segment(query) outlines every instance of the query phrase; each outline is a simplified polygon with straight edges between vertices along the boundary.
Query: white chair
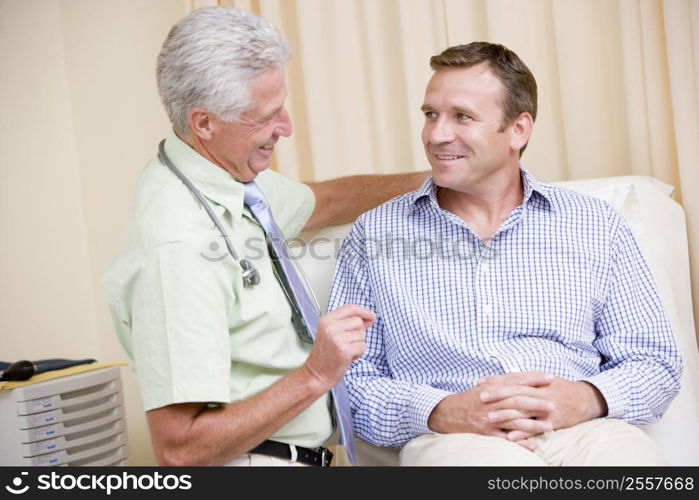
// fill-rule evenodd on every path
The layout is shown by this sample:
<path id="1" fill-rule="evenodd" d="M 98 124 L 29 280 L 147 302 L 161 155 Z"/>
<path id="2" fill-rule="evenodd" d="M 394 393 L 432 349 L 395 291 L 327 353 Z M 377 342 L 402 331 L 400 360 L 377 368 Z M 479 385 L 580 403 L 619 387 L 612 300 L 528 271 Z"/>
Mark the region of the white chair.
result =
<path id="1" fill-rule="evenodd" d="M 699 465 L 699 360 L 692 309 L 685 218 L 682 208 L 670 198 L 673 187 L 649 177 L 630 176 L 556 183 L 567 188 L 604 199 L 625 216 L 636 236 L 654 275 L 662 301 L 673 329 L 679 350 L 684 360 L 681 390 L 660 422 L 642 428 L 657 440 L 670 465 Z M 309 245 L 298 249 L 299 261 L 316 293 L 323 309 L 327 306 L 328 295 L 338 250 L 342 240 L 352 225 L 348 224 L 302 235 Z M 398 451 L 391 448 L 380 448 L 358 440 L 358 457 L 360 465 L 398 465 Z"/>

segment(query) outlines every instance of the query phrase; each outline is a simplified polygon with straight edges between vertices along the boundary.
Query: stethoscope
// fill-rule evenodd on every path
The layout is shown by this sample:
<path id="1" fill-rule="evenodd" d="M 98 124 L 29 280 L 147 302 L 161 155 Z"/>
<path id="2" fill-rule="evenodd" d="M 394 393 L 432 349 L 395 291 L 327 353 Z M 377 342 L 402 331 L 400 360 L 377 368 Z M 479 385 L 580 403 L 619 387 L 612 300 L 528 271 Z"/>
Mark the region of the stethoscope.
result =
<path id="1" fill-rule="evenodd" d="M 225 230 L 221 222 L 209 204 L 198 190 L 184 174 L 178 169 L 167 155 L 164 148 L 165 139 L 159 143 L 158 156 L 161 162 L 165 164 L 185 185 L 197 199 L 205 210 L 219 231 L 224 240 L 229 253 L 234 260 L 239 264 L 243 271 L 242 276 L 244 287 L 250 287 L 260 283 L 260 275 L 258 271 L 251 262 L 246 259 L 240 259 L 235 251 Z"/>
<path id="2" fill-rule="evenodd" d="M 229 253 L 234 260 L 239 264 L 243 271 L 242 276 L 244 287 L 251 287 L 260 283 L 260 275 L 258 271 L 252 263 L 246 259 L 240 259 L 234 249 L 227 233 L 221 222 L 214 212 L 210 205 L 203 196 L 187 177 L 179 170 L 165 152 L 164 144 L 166 140 L 162 140 L 159 144 L 158 151 L 158 158 L 164 164 L 180 179 L 201 204 L 219 231 L 225 242 Z M 316 296 L 303 269 L 294 262 L 293 264 L 301 277 L 305 288 L 312 300 L 317 313 L 321 314 L 320 307 Z M 299 320 L 300 315 L 285 286 L 280 286 L 284 292 L 291 307 L 296 320 Z M 285 251 L 289 254 L 290 250 L 285 241 L 283 243 Z"/>

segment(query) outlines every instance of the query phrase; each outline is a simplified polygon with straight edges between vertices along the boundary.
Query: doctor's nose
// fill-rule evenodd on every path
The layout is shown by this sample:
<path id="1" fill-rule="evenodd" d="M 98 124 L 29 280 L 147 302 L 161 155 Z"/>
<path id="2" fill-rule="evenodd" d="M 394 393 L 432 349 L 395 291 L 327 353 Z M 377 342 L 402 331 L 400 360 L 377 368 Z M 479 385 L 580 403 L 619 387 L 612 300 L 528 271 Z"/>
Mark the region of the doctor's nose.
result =
<path id="1" fill-rule="evenodd" d="M 293 129 L 290 117 L 286 108 L 282 108 L 279 115 L 277 125 L 275 129 L 276 134 L 280 136 L 287 137 L 291 136 Z"/>

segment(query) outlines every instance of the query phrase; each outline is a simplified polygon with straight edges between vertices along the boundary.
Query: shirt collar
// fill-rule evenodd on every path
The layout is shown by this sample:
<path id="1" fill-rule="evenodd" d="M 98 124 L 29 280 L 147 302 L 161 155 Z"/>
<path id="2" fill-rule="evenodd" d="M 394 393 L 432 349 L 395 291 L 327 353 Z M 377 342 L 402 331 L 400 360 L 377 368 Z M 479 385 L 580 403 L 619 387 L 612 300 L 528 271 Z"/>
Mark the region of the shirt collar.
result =
<path id="1" fill-rule="evenodd" d="M 244 185 L 233 178 L 227 171 L 203 157 L 171 131 L 167 136 L 164 147 L 167 155 L 174 164 L 194 185 L 205 197 L 227 209 L 235 220 L 240 220 L 243 213 L 244 201 Z"/>
<path id="2" fill-rule="evenodd" d="M 527 204 L 529 203 L 533 193 L 538 193 L 552 211 L 555 211 L 555 206 L 550 191 L 550 186 L 544 183 L 539 182 L 536 178 L 521 166 L 520 167 L 521 176 L 523 183 L 523 189 L 524 193 L 523 204 Z"/>
<path id="3" fill-rule="evenodd" d="M 529 203 L 533 193 L 540 195 L 546 202 L 549 208 L 555 211 L 555 207 L 547 185 L 536 180 L 532 174 L 531 174 L 520 165 L 520 172 L 523 184 L 523 189 L 524 193 L 523 204 L 525 205 Z M 410 205 L 410 214 L 416 209 L 418 201 L 424 198 L 428 199 L 437 206 L 439 206 L 436 194 L 437 188 L 433 181 L 432 176 L 429 176 L 423 183 L 418 190 L 414 191 Z"/>
<path id="4" fill-rule="evenodd" d="M 419 189 L 418 189 L 412 193 L 412 199 L 410 205 L 410 212 L 414 211 L 417 204 L 420 199 L 424 198 L 428 199 L 438 206 L 438 201 L 436 195 L 437 186 L 434 184 L 432 176 L 428 176 L 422 184 Z"/>

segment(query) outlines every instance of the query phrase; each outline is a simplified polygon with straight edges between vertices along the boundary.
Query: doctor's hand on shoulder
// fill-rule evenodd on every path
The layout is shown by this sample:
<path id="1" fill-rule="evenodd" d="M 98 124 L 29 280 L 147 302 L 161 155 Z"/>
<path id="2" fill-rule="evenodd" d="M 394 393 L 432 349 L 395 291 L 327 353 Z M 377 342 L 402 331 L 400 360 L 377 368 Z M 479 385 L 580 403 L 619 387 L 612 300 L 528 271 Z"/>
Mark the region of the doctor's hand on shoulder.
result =
<path id="1" fill-rule="evenodd" d="M 315 343 L 303 367 L 321 384 L 328 390 L 336 385 L 343 377 L 349 367 L 350 363 L 360 358 L 366 349 L 365 337 L 367 329 L 374 323 L 376 316 L 373 311 L 357 305 L 350 304 L 338 308 L 320 318 L 318 325 Z"/>

